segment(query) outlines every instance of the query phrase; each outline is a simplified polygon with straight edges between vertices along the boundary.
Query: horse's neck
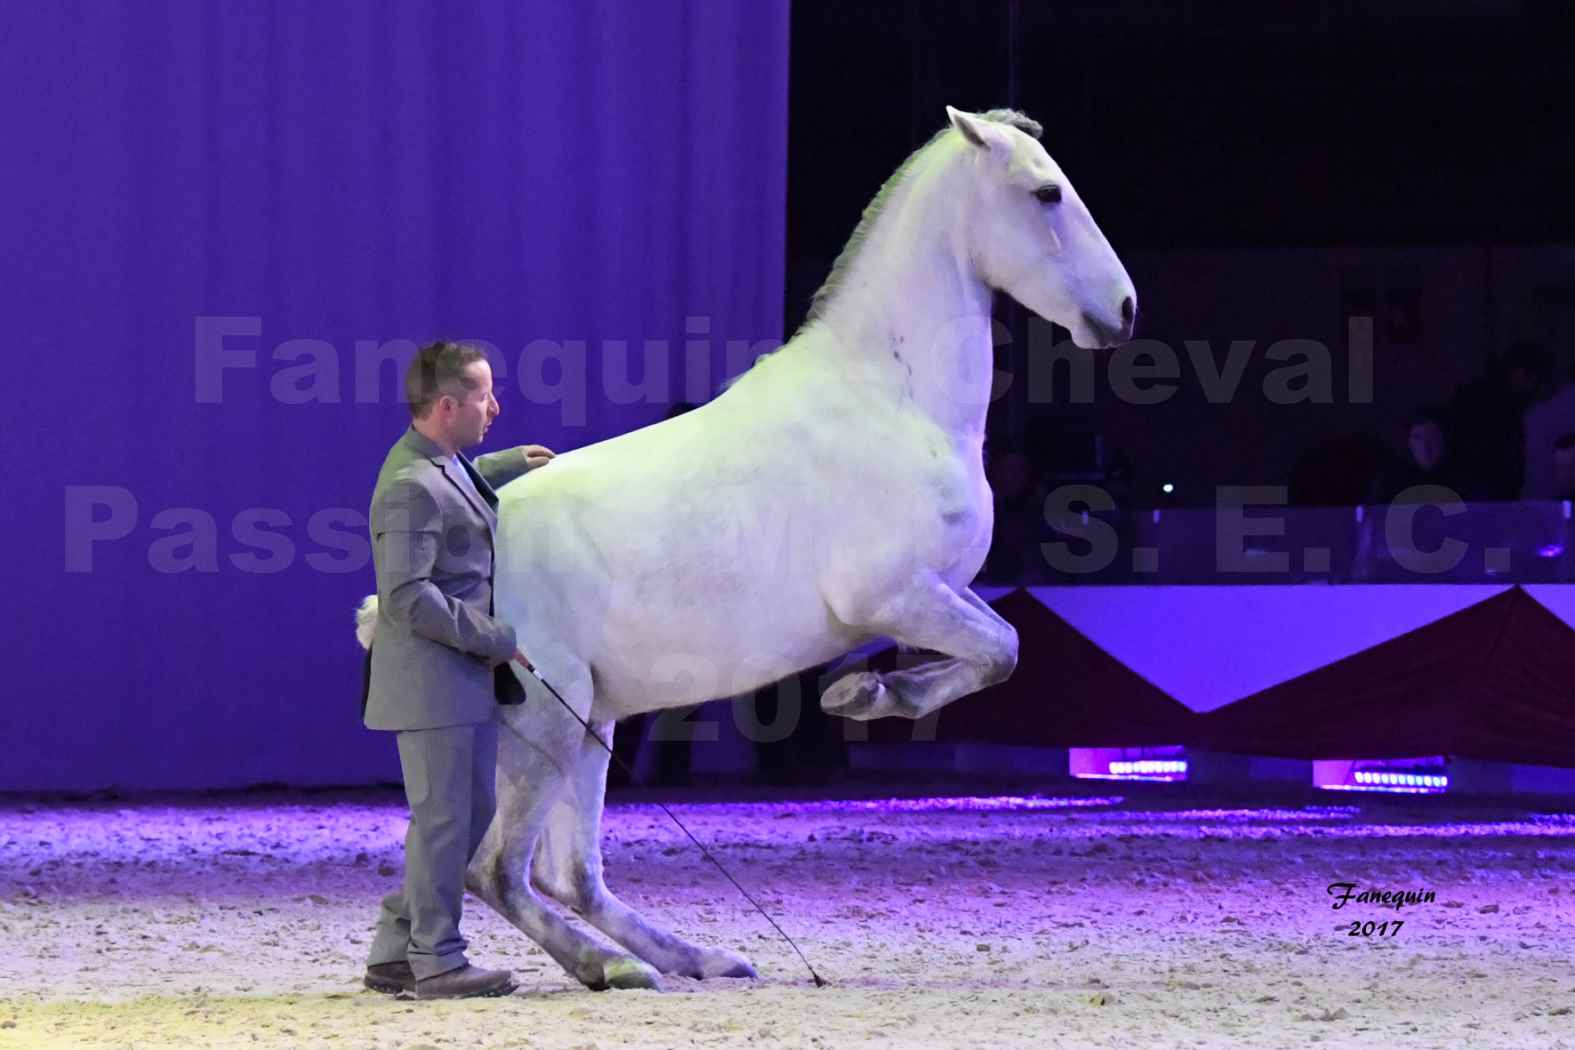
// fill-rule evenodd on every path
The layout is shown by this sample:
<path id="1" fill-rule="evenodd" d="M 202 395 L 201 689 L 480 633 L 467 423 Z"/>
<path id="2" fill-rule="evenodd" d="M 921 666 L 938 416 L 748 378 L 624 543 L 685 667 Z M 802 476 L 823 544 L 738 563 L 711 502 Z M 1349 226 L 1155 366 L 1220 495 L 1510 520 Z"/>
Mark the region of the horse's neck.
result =
<path id="1" fill-rule="evenodd" d="M 993 377 L 991 342 L 991 292 L 973 272 L 959 229 L 962 204 L 951 185 L 956 179 L 943 172 L 921 180 L 880 219 L 824 319 L 840 354 L 855 360 L 840 363 L 869 377 L 877 395 L 885 391 L 957 436 L 983 433 Z"/>

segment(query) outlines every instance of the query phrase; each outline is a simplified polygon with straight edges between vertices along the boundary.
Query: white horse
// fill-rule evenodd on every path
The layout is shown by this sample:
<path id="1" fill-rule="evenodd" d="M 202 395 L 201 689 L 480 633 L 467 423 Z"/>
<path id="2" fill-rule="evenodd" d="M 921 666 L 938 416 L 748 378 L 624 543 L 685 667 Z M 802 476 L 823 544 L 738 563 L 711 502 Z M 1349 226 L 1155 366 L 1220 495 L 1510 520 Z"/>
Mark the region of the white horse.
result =
<path id="1" fill-rule="evenodd" d="M 992 502 L 981 461 L 992 378 L 991 302 L 994 288 L 1067 329 L 1082 347 L 1105 348 L 1131 337 L 1137 305 L 1130 278 L 1064 174 L 1038 143 L 1040 125 L 1012 111 L 972 115 L 948 108 L 949 125 L 907 159 L 872 201 L 797 335 L 759 362 L 713 402 L 670 420 L 565 454 L 500 490 L 495 605 L 543 676 L 605 740 L 624 716 L 749 692 L 882 636 L 943 657 L 913 670 L 844 676 L 824 692 L 823 709 L 849 718 L 919 717 L 1011 674 L 1018 654 L 1016 632 L 967 588 L 985 559 L 992 531 Z M 604 884 L 599 832 L 609 754 L 541 686 L 516 667 L 530 700 L 501 710 L 497 816 L 471 866 L 467 885 L 589 987 L 653 987 L 661 972 L 701 977 L 755 975 L 749 962 L 732 951 L 696 946 L 650 924 Z M 626 952 L 568 923 L 540 894 L 572 909 Z M 364 604 L 363 628 L 375 619 L 375 605 Z"/>

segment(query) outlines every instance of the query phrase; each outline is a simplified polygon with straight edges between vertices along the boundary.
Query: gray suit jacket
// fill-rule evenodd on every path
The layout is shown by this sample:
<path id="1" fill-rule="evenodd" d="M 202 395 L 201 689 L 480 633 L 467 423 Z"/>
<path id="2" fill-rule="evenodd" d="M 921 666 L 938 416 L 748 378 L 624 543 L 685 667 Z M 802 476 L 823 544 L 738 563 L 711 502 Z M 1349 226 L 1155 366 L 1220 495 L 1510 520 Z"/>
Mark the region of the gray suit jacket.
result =
<path id="1" fill-rule="evenodd" d="M 517 645 L 513 628 L 492 616 L 496 495 L 492 489 L 526 472 L 525 455 L 519 448 L 477 457 L 473 464 L 461 454 L 456 461 L 412 428 L 392 447 L 379 473 L 369 515 L 379 605 L 372 649 L 364 724 L 374 730 L 412 730 L 480 723 L 495 717 L 494 666 L 508 662 Z M 481 499 L 478 504 L 456 474 L 465 469 Z"/>

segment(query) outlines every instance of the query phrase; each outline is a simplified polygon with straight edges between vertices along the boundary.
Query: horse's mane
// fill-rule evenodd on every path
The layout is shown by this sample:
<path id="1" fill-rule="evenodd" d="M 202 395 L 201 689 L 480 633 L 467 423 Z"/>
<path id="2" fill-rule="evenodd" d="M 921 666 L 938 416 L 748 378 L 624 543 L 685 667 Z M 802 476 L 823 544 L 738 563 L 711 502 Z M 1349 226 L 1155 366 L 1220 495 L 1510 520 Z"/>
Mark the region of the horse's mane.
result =
<path id="1" fill-rule="evenodd" d="M 886 181 L 865 209 L 857 226 L 833 264 L 826 280 L 814 294 L 804 324 L 808 326 L 822 317 L 845 277 L 857 259 L 870 233 L 883 213 L 891 197 L 911 172 L 919 157 L 953 127 L 949 123 L 907 157 Z M 1043 129 L 1040 124 L 1018 111 L 1002 108 L 975 115 L 980 119 L 1014 127 L 1036 139 L 1041 138 Z"/>
<path id="2" fill-rule="evenodd" d="M 865 209 L 857 226 L 834 262 L 827 278 L 812 296 L 810 308 L 797 332 L 801 332 L 822 318 L 891 198 L 910 173 L 921 154 L 953 128 L 949 123 L 907 157 L 886 181 Z M 1014 127 L 1037 140 L 1041 138 L 1044 129 L 1038 122 L 1018 111 L 1007 108 L 997 108 L 974 116 L 979 119 Z M 796 333 L 781 346 L 756 358 L 750 367 L 721 383 L 721 390 L 725 392 L 768 359 L 774 356 L 795 337 Z"/>

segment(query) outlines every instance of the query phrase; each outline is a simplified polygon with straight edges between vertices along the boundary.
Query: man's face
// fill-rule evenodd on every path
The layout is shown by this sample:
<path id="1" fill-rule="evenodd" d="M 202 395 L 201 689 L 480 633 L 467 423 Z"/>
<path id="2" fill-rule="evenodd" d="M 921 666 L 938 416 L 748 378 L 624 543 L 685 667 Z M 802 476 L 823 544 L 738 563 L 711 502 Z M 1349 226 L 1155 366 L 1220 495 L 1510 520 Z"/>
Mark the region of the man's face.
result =
<path id="1" fill-rule="evenodd" d="M 467 366 L 464 371 L 467 385 L 445 394 L 442 407 L 447 413 L 446 428 L 453 444 L 460 448 L 470 447 L 481 442 L 489 426 L 499 413 L 499 406 L 494 396 L 490 365 L 485 361 L 477 361 Z"/>
<path id="2" fill-rule="evenodd" d="M 1409 448 L 1414 464 L 1424 470 L 1431 470 L 1440 466 L 1444 453 L 1444 437 L 1442 429 L 1436 422 L 1418 422 L 1411 425 L 1409 431 Z"/>

